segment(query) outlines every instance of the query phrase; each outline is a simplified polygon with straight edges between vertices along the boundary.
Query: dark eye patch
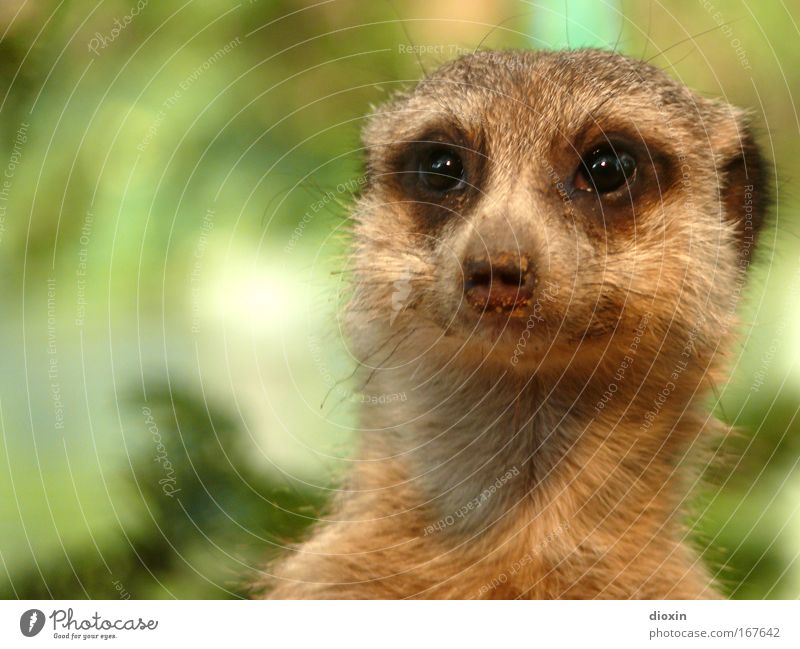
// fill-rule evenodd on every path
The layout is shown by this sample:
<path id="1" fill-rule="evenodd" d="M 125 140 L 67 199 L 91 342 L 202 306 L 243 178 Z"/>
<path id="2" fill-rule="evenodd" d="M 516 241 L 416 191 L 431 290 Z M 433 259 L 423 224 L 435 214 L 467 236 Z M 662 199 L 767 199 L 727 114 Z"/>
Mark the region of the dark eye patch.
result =
<path id="1" fill-rule="evenodd" d="M 423 131 L 414 139 L 389 143 L 383 146 L 380 161 L 380 174 L 374 178 L 377 186 L 388 200 L 406 205 L 404 209 L 416 223 L 419 230 L 425 232 L 462 221 L 479 196 L 484 183 L 484 174 L 487 163 L 481 130 L 466 131 L 451 125 Z"/>
<path id="2" fill-rule="evenodd" d="M 623 124 L 602 130 L 594 123 L 591 129 L 574 140 L 568 151 L 562 148 L 562 155 L 572 162 L 564 162 L 565 181 L 575 217 L 580 217 L 587 230 L 603 238 L 614 232 L 627 232 L 636 226 L 637 221 L 645 215 L 652 213 L 671 195 L 677 176 L 678 160 L 671 143 L 659 140 L 644 140 L 641 134 Z"/>

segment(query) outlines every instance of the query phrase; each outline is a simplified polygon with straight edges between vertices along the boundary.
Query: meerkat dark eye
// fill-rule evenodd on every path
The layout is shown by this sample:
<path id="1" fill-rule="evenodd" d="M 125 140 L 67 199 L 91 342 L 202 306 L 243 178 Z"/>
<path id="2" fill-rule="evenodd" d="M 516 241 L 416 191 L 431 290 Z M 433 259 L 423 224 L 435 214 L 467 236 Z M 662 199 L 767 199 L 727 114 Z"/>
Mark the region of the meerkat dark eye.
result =
<path id="1" fill-rule="evenodd" d="M 595 191 L 600 194 L 612 192 L 631 180 L 636 170 L 636 159 L 626 151 L 609 147 L 601 147 L 593 150 L 583 158 L 576 175 L 575 184 L 576 188 L 587 191 Z"/>
<path id="2" fill-rule="evenodd" d="M 446 192 L 457 188 L 463 183 L 464 171 L 463 162 L 458 154 L 450 148 L 440 147 L 430 151 L 421 158 L 419 166 L 419 173 L 420 181 L 426 189 L 437 192 Z"/>

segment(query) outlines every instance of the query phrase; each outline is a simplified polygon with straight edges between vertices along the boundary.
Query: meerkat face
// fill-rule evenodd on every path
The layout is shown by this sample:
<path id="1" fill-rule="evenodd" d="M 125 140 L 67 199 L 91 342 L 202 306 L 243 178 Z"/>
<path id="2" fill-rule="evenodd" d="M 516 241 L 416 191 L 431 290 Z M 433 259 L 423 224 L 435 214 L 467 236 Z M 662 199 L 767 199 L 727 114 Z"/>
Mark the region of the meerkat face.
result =
<path id="1" fill-rule="evenodd" d="M 413 89 L 375 112 L 364 131 L 369 183 L 355 210 L 354 296 L 350 316 L 356 330 L 379 328 L 386 335 L 405 327 L 413 336 L 460 341 L 508 357 L 509 349 L 525 337 L 527 361 L 538 362 L 547 350 L 574 350 L 600 345 L 620 329 L 633 330 L 644 316 L 654 332 L 695 332 L 695 339 L 712 341 L 726 327 L 764 208 L 763 166 L 741 113 L 727 104 L 699 97 L 652 66 L 608 52 L 580 50 L 568 52 L 482 52 L 448 63 Z"/>

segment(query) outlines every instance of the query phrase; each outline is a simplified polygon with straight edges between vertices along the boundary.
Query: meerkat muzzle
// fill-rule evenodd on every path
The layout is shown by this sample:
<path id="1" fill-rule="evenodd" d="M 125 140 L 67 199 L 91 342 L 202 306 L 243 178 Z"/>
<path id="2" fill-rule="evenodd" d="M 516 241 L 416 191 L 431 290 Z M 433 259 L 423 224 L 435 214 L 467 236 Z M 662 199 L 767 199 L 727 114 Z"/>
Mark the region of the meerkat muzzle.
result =
<path id="1" fill-rule="evenodd" d="M 487 311 L 522 316 L 532 301 L 536 278 L 528 256 L 515 253 L 503 252 L 488 258 L 467 258 L 463 264 L 464 274 L 464 293 L 469 304 L 481 312 Z"/>

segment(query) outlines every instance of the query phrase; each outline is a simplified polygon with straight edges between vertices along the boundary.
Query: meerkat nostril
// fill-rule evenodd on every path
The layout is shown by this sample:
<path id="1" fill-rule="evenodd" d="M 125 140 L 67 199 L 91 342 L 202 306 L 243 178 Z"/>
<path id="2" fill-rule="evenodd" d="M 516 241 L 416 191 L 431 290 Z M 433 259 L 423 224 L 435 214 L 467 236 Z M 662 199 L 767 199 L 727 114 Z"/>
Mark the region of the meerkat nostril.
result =
<path id="1" fill-rule="evenodd" d="M 531 264 L 526 256 L 515 253 L 502 253 L 492 258 L 469 258 L 464 263 L 464 290 L 467 301 L 475 308 L 482 311 L 487 310 L 499 312 L 507 312 L 513 315 L 522 314 L 524 307 L 529 305 L 533 295 L 532 291 L 535 280 L 530 268 Z"/>
<path id="2" fill-rule="evenodd" d="M 521 286 L 523 283 L 523 275 L 520 267 L 510 268 L 498 269 L 497 274 L 497 278 L 501 282 L 513 286 Z"/>
<path id="3" fill-rule="evenodd" d="M 484 260 L 467 259 L 463 266 L 464 274 L 465 290 L 481 286 L 489 286 L 492 280 L 492 271 L 488 262 Z"/>

